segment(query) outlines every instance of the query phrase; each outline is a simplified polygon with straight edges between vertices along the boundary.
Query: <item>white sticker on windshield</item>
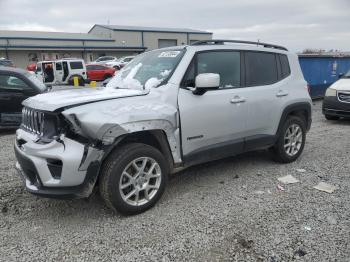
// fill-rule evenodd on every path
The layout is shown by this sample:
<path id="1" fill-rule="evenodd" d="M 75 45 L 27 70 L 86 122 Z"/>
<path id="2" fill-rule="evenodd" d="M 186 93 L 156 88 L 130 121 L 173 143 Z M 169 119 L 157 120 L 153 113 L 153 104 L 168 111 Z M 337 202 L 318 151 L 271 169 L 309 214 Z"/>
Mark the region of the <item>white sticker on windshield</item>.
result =
<path id="1" fill-rule="evenodd" d="M 180 51 L 167 51 L 160 53 L 161 54 L 157 57 L 162 58 L 160 57 L 167 58 L 173 58 L 180 54 Z"/>

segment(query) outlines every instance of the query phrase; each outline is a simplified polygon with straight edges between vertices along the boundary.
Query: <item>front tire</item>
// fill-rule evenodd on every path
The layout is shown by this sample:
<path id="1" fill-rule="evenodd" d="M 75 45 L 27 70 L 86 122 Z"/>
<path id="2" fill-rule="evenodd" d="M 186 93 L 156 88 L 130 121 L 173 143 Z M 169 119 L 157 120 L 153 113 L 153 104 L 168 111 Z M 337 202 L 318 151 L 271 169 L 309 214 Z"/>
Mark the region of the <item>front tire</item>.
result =
<path id="1" fill-rule="evenodd" d="M 272 149 L 275 161 L 282 163 L 289 163 L 295 161 L 301 154 L 304 148 L 306 136 L 306 126 L 305 121 L 301 118 L 297 116 L 289 116 L 283 125 L 276 143 Z"/>
<path id="2" fill-rule="evenodd" d="M 162 195 L 165 189 L 168 180 L 169 166 L 162 154 L 155 148 L 145 144 L 136 143 L 127 144 L 117 149 L 108 157 L 103 166 L 99 181 L 100 193 L 107 205 L 114 210 L 126 215 L 131 215 L 143 212 L 155 205 Z"/>

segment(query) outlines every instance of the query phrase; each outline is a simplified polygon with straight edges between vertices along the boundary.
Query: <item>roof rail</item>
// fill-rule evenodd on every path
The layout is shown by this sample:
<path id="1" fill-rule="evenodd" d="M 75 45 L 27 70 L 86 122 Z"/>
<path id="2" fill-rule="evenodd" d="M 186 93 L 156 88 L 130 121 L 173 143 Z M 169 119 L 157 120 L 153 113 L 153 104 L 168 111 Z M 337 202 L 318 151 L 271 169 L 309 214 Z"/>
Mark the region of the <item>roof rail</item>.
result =
<path id="1" fill-rule="evenodd" d="M 221 40 L 207 40 L 197 41 L 191 44 L 191 46 L 206 45 L 222 45 L 225 43 L 232 43 L 247 44 L 258 45 L 262 46 L 266 48 L 271 48 L 283 50 L 288 51 L 288 49 L 282 46 L 271 44 L 267 43 L 250 41 L 238 40 L 223 40 L 219 39 Z"/>

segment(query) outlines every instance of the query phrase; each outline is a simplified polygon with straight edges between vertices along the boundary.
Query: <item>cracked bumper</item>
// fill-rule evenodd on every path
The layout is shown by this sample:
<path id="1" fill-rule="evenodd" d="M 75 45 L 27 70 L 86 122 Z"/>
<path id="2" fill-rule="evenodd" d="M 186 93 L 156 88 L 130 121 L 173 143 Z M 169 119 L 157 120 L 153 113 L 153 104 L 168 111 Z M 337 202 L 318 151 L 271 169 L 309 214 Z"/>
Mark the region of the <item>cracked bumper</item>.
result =
<path id="1" fill-rule="evenodd" d="M 65 137 L 62 143 L 55 141 L 55 140 L 47 144 L 41 144 L 35 143 L 37 137 L 20 129 L 16 131 L 15 152 L 17 160 L 16 167 L 19 174 L 24 181 L 26 189 L 31 193 L 47 197 L 62 198 L 80 198 L 90 196 L 96 181 L 100 164 L 100 156 L 99 151 L 91 147 L 86 148 L 85 145 Z"/>

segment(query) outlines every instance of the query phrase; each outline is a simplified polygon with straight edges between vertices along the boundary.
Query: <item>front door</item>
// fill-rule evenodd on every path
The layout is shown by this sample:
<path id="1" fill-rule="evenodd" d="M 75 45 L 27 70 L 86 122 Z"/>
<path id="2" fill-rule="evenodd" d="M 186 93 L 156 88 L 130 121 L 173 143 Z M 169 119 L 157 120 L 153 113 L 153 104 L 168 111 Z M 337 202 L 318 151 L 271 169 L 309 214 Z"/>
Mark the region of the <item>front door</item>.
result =
<path id="1" fill-rule="evenodd" d="M 1 125 L 6 126 L 18 125 L 21 121 L 22 101 L 36 93 L 36 91 L 31 87 L 23 80 L 17 76 L 9 74 L 0 74 L 0 121 Z"/>
<path id="2" fill-rule="evenodd" d="M 56 81 L 56 82 L 61 83 L 62 83 L 64 74 L 63 71 L 63 67 L 62 62 L 55 62 L 55 69 L 54 73 Z"/>
<path id="3" fill-rule="evenodd" d="M 44 79 L 44 83 L 47 84 L 53 83 L 55 80 L 54 67 L 54 63 L 52 62 L 48 62 L 46 63 L 42 63 L 42 67 Z"/>
<path id="4" fill-rule="evenodd" d="M 40 62 L 38 62 L 36 66 L 35 73 L 36 77 L 42 82 L 44 82 L 43 72 L 42 67 L 42 63 Z"/>
<path id="5" fill-rule="evenodd" d="M 202 162 L 227 156 L 242 152 L 244 143 L 247 107 L 241 96 L 241 56 L 239 51 L 214 51 L 200 52 L 196 54 L 188 69 L 179 92 L 178 98 L 181 126 L 181 134 L 183 155 L 185 162 Z M 191 90 L 194 86 L 195 76 L 202 73 L 216 73 L 220 75 L 220 88 L 215 90 L 210 90 L 202 95 L 195 95 Z"/>

